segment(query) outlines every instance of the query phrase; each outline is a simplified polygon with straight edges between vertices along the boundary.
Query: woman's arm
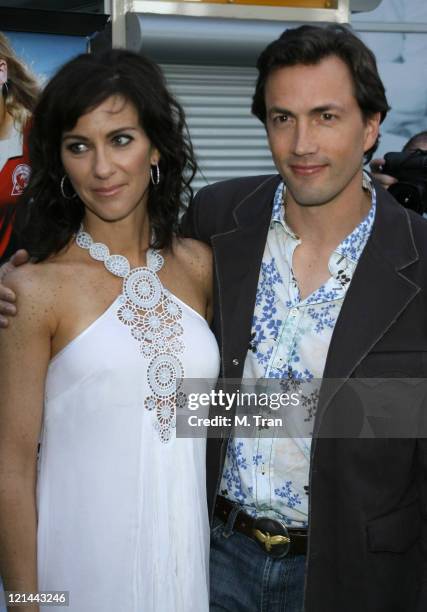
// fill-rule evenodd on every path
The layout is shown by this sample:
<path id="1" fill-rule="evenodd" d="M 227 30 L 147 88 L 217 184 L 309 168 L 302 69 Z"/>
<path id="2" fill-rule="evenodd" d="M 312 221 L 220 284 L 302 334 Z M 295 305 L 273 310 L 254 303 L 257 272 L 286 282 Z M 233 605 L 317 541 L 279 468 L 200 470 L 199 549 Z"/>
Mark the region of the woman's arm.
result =
<path id="1" fill-rule="evenodd" d="M 37 592 L 36 507 L 35 501 L 37 452 L 43 410 L 45 378 L 50 357 L 50 347 L 54 321 L 51 292 L 48 287 L 42 267 L 28 264 L 10 274 L 6 283 L 17 295 L 18 314 L 11 321 L 9 327 L 0 334 L 0 568 L 5 590 L 28 592 Z M 36 606 L 28 606 L 20 610 L 38 610 Z"/>

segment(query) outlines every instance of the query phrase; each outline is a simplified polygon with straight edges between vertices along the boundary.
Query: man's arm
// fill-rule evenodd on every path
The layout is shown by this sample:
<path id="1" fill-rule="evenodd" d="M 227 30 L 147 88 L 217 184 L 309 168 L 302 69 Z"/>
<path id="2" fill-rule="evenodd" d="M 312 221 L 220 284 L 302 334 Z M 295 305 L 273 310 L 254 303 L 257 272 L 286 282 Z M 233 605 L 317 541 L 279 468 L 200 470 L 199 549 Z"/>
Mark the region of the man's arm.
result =
<path id="1" fill-rule="evenodd" d="M 36 475 L 37 453 L 43 411 L 45 379 L 50 358 L 51 335 L 53 327 L 53 316 L 46 296 L 50 292 L 44 291 L 39 281 L 39 271 L 30 265 L 12 272 L 5 282 L 17 295 L 18 313 L 7 329 L 0 334 L 0 547 L 0 570 L 5 590 L 14 590 L 22 592 L 37 592 L 36 507 Z M 38 610 L 38 606 L 26 606 L 20 610 L 31 611 Z"/>
<path id="2" fill-rule="evenodd" d="M 5 284 L 5 279 L 7 275 L 21 265 L 27 262 L 29 258 L 27 251 L 23 250 L 19 250 L 13 255 L 11 259 L 0 267 L 0 328 L 4 328 L 8 326 L 9 322 L 9 317 L 16 315 L 16 308 L 15 304 L 16 298 L 14 291 Z"/>

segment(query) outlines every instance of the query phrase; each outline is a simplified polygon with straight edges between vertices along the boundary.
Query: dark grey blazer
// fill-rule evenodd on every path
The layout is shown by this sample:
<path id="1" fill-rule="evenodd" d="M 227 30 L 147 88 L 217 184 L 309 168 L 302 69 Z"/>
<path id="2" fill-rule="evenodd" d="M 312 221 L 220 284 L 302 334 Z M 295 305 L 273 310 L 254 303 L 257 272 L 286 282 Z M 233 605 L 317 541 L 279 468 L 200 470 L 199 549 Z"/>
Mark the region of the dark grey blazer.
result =
<path id="1" fill-rule="evenodd" d="M 307 556 L 305 612 L 425 612 L 427 608 L 427 439 L 332 439 L 318 438 L 312 443 L 309 489 L 309 548 Z M 427 222 L 399 205 L 377 183 L 377 212 L 372 233 L 360 259 L 336 324 L 328 353 L 324 377 L 346 380 L 350 377 L 404 377 L 427 378 Z M 241 378 L 250 338 L 258 278 L 271 215 L 273 196 L 280 180 L 280 176 L 261 176 L 226 181 L 202 189 L 195 198 L 184 220 L 185 233 L 212 245 L 215 264 L 215 304 L 213 329 L 221 348 L 223 376 Z M 207 463 L 209 505 L 212 514 L 228 440 L 224 440 L 208 440 Z M 331 407 L 342 406 L 344 389 L 335 385 L 332 391 L 324 385 L 315 420 L 315 431 L 319 431 Z"/>

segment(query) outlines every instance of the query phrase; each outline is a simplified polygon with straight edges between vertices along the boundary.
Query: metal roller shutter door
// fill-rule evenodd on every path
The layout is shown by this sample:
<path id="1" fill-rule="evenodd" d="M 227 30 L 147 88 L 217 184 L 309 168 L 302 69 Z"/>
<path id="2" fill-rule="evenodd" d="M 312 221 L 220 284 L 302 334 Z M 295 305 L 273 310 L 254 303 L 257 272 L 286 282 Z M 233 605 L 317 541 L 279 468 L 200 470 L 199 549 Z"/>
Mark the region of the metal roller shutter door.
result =
<path id="1" fill-rule="evenodd" d="M 171 90 L 184 107 L 191 136 L 200 168 L 192 186 L 196 191 L 205 185 L 229 178 L 276 172 L 269 151 L 264 127 L 250 112 L 251 101 L 257 72 L 254 68 L 216 66 L 162 65 L 162 67 Z"/>

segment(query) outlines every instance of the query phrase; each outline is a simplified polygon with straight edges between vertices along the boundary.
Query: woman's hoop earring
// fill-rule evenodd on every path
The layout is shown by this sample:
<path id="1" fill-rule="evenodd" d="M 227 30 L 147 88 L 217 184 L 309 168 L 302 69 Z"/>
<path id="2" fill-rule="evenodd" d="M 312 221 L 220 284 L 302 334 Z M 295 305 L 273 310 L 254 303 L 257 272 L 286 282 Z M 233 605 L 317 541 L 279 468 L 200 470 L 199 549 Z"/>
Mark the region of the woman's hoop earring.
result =
<path id="1" fill-rule="evenodd" d="M 150 175 L 152 184 L 157 186 L 160 182 L 160 171 L 158 163 L 154 164 L 156 165 L 151 165 L 150 170 Z M 155 168 L 156 172 L 154 177 L 154 175 L 153 168 Z"/>
<path id="2" fill-rule="evenodd" d="M 68 178 L 67 175 L 64 175 L 61 180 L 60 185 L 60 190 L 63 197 L 65 199 L 69 200 L 73 199 L 78 196 L 77 195 L 76 193 L 70 196 L 66 194 L 64 188 L 65 180 Z"/>
<path id="3" fill-rule="evenodd" d="M 2 86 L 2 92 L 3 96 L 5 99 L 7 98 L 9 94 L 9 90 L 8 86 L 7 81 L 5 81 Z"/>

